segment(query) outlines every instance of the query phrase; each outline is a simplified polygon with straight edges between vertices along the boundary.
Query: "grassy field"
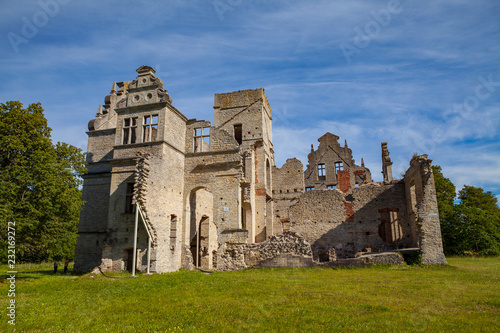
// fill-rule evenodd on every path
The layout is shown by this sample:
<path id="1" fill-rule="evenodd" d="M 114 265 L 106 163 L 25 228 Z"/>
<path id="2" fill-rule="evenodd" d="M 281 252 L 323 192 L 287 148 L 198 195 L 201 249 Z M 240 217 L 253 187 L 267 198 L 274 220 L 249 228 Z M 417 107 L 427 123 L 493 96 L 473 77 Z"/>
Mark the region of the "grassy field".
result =
<path id="1" fill-rule="evenodd" d="M 381 267 L 342 269 L 313 268 L 309 269 L 264 269 L 206 274 L 198 272 L 183 271 L 168 274 L 132 277 L 126 273 L 101 276 L 52 274 L 51 265 L 19 265 L 16 280 L 16 326 L 9 325 L 7 314 L 9 282 L 3 274 L 0 286 L 2 314 L 0 325 L 1 332 L 50 332 L 318 332 L 500 332 L 500 257 L 494 258 L 449 258 L 449 265 L 437 267 Z M 5 274 L 8 267 L 0 266 Z"/>

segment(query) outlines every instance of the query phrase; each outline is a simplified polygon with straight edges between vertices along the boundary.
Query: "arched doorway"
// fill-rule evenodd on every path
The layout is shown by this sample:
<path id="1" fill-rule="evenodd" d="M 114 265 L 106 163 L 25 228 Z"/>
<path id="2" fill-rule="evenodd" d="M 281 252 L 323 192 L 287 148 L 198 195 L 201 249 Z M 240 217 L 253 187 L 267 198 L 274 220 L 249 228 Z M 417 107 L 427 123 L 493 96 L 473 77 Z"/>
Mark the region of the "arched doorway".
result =
<path id="1" fill-rule="evenodd" d="M 191 194 L 189 200 L 190 213 L 189 226 L 189 236 L 188 236 L 190 248 L 193 260 L 193 264 L 197 267 L 204 269 L 213 269 L 213 252 L 217 250 L 216 246 L 217 242 L 217 235 L 215 225 L 212 220 L 213 218 L 213 195 L 205 188 L 198 188 L 191 191 Z"/>

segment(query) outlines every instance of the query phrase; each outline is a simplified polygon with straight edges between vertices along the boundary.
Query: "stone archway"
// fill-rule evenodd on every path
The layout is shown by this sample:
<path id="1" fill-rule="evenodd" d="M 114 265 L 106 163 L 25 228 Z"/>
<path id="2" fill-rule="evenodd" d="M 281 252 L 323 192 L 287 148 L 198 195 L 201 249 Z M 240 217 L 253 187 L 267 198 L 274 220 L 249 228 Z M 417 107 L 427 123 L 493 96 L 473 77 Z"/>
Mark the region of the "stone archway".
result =
<path id="1" fill-rule="evenodd" d="M 203 269 L 213 269 L 213 252 L 217 250 L 217 235 L 215 225 L 212 220 L 213 218 L 213 194 L 205 188 L 201 187 L 192 190 L 189 199 L 189 225 L 187 229 L 188 235 L 189 246 L 192 256 L 194 266 Z"/>

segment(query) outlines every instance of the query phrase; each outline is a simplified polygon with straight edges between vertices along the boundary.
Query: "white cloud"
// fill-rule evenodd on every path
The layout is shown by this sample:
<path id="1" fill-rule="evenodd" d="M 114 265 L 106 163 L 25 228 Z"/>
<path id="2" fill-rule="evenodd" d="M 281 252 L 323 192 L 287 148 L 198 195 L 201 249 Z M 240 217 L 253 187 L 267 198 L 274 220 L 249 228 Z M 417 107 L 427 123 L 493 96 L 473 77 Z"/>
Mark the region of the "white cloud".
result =
<path id="1" fill-rule="evenodd" d="M 363 156 L 375 179 L 380 177 L 380 142 L 387 140 L 394 164 L 395 176 L 406 169 L 413 152 L 426 153 L 438 164 L 446 167 L 455 182 L 467 181 L 500 192 L 497 160 L 487 160 L 488 153 L 496 158 L 500 155 L 500 146 L 491 143 L 500 141 L 500 87 L 479 104 L 469 119 L 449 112 L 454 104 L 462 104 L 467 96 L 474 96 L 479 76 L 493 75 L 494 82 L 500 81 L 498 66 L 500 44 L 492 42 L 500 39 L 500 7 L 495 0 L 465 1 L 401 1 L 403 11 L 392 18 L 348 64 L 339 47 L 342 42 L 354 43 L 355 27 L 362 29 L 373 19 L 372 13 L 386 9 L 387 1 L 253 1 L 236 2 L 221 20 L 211 1 L 202 0 L 150 1 L 146 3 L 116 0 L 103 2 L 91 1 L 71 1 L 15 55 L 6 38 L 0 41 L 0 83 L 1 99 L 43 103 L 54 137 L 81 146 L 85 139 L 86 124 L 110 90 L 112 82 L 133 79 L 137 67 L 147 64 L 155 67 L 178 108 L 190 118 L 213 120 L 213 93 L 263 87 L 273 108 L 275 149 L 279 165 L 289 157 L 298 156 L 305 165 L 311 142 L 317 146 L 317 138 L 329 131 L 347 140 L 358 163 Z M 21 31 L 21 17 L 31 15 L 38 9 L 37 0 L 6 3 L 0 34 L 6 36 L 9 31 Z M 476 167 L 467 173 L 471 160 Z"/>

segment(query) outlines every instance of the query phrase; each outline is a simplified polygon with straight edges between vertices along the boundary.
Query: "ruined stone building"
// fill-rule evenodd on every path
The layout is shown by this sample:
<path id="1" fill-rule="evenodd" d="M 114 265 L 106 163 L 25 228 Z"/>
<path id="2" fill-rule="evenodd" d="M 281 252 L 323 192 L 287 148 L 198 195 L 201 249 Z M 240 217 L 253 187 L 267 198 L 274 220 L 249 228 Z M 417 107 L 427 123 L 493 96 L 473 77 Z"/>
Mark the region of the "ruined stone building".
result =
<path id="1" fill-rule="evenodd" d="M 393 180 L 387 143 L 382 143 L 383 182 L 373 182 L 370 171 L 363 164 L 356 165 L 347 143 L 341 147 L 336 136 L 328 132 L 320 138 L 317 151 L 312 146 L 306 170 L 297 158 L 290 159 L 280 168 L 275 166 L 272 138 L 272 114 L 270 105 L 262 88 L 214 95 L 214 122 L 188 118 L 173 106 L 171 98 L 150 66 L 141 66 L 135 80 L 114 83 L 110 95 L 106 96 L 94 119 L 89 122 L 87 156 L 88 174 L 84 176 L 83 195 L 84 205 L 80 214 L 79 235 L 75 256 L 75 271 L 88 271 L 99 265 L 104 270 L 130 270 L 133 264 L 138 270 L 146 270 L 148 259 L 151 272 L 169 272 L 197 266 L 204 269 L 225 270 L 270 264 L 280 266 L 302 266 L 351 258 L 360 252 L 378 252 L 408 248 L 419 249 L 425 264 L 447 263 L 443 253 L 431 161 L 424 155 L 413 158 L 403 180 Z M 134 241 L 136 206 L 141 214 L 135 248 Z"/>

